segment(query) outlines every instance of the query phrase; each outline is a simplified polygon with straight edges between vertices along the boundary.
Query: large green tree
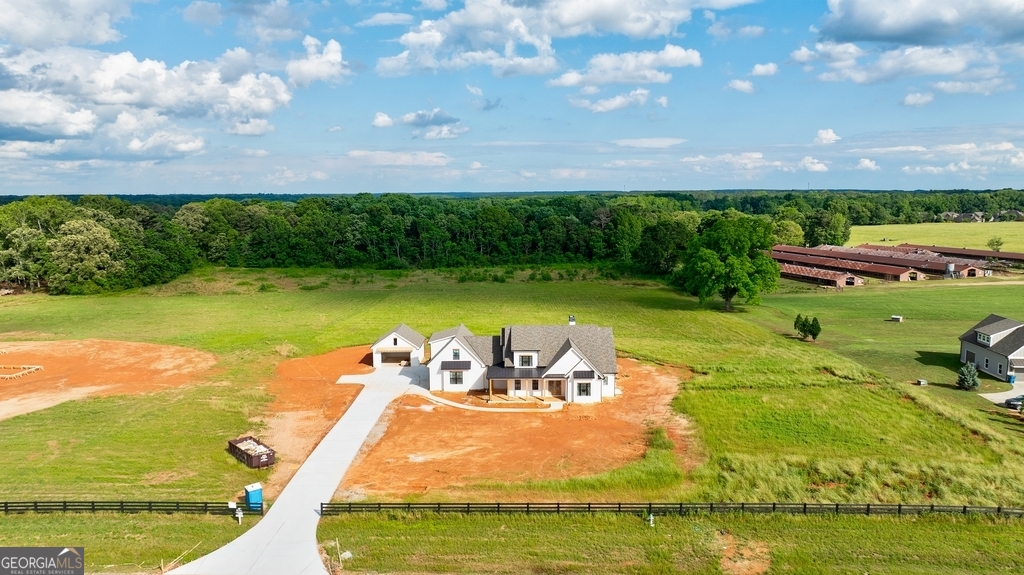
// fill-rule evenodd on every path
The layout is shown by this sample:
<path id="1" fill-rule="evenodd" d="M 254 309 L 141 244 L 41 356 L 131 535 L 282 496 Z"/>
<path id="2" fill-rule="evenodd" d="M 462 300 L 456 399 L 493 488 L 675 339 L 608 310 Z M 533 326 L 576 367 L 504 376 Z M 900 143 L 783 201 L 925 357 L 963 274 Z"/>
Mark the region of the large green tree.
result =
<path id="1" fill-rule="evenodd" d="M 759 303 L 761 294 L 773 291 L 777 287 L 781 268 L 765 252 L 771 248 L 773 228 L 770 220 L 741 216 L 721 218 L 690 242 L 684 260 L 683 266 L 673 274 L 673 282 L 699 298 L 702 304 L 718 295 L 722 297 L 727 311 L 731 311 L 733 298 L 740 297 L 753 304 Z"/>
<path id="2" fill-rule="evenodd" d="M 50 252 L 49 289 L 56 293 L 85 293 L 98 291 L 109 275 L 120 272 L 123 268 L 123 263 L 114 258 L 120 244 L 112 237 L 110 230 L 90 219 L 81 219 L 67 222 L 61 225 L 56 237 L 46 242 Z"/>
<path id="3" fill-rule="evenodd" d="M 641 235 L 641 239 L 633 258 L 648 273 L 665 274 L 672 272 L 681 261 L 689 242 L 695 235 L 700 219 L 698 214 L 694 212 L 678 212 L 670 216 L 663 216 L 653 225 L 645 227 Z"/>

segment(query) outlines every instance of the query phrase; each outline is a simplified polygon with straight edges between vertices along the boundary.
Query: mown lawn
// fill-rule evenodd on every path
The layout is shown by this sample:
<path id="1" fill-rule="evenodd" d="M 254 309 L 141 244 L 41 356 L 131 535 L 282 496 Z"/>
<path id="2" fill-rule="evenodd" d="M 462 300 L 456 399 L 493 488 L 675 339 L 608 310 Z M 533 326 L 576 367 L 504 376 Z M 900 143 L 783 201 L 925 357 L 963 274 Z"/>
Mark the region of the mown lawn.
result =
<path id="1" fill-rule="evenodd" d="M 854 517 L 726 516 L 658 517 L 653 528 L 636 516 L 525 516 L 405 514 L 361 514 L 326 518 L 320 522 L 319 539 L 329 552 L 351 550 L 353 559 L 345 563 L 345 569 L 362 572 L 423 573 L 719 573 L 723 547 L 754 549 L 753 558 L 770 560 L 771 573 L 905 573 L 942 574 L 1016 572 L 1024 567 L 1024 557 L 1018 552 L 1021 521 L 978 518 L 936 517 L 904 518 Z"/>
<path id="2" fill-rule="evenodd" d="M 902 243 L 983 249 L 988 249 L 987 242 L 994 237 L 1000 237 L 1004 243 L 1001 250 L 1006 251 L 1024 252 L 1024 222 L 984 222 L 982 223 L 943 223 L 901 224 L 870 226 L 854 226 L 851 230 L 851 235 L 847 245 L 855 246 L 864 243 L 884 245 L 898 245 Z"/>
<path id="3" fill-rule="evenodd" d="M 258 517 L 246 515 L 241 526 L 233 517 L 195 515 L 166 515 L 145 513 L 136 515 L 100 513 L 96 514 L 48 514 L 0 515 L 0 546 L 85 546 L 86 572 L 159 572 L 162 563 L 166 566 L 180 557 L 179 564 L 193 560 L 228 543 L 253 525 Z"/>

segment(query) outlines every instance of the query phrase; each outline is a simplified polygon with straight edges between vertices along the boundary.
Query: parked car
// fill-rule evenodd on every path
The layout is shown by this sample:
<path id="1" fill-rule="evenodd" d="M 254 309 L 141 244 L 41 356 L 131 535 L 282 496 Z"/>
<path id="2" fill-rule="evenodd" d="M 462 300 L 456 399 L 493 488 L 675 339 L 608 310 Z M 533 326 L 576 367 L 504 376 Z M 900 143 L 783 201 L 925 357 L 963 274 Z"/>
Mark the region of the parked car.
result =
<path id="1" fill-rule="evenodd" d="M 1004 407 L 1015 410 L 1020 409 L 1022 403 L 1024 403 L 1024 395 L 1020 395 L 1012 398 L 1010 398 L 1004 401 Z"/>

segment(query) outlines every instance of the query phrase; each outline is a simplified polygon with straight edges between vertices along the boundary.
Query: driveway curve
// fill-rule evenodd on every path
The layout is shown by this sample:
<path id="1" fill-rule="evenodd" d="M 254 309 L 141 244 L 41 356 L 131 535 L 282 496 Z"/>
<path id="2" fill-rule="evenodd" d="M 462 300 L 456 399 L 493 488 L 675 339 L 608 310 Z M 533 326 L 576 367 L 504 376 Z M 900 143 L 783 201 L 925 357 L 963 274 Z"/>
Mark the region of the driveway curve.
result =
<path id="1" fill-rule="evenodd" d="M 252 528 L 231 543 L 170 572 L 175 575 L 328 575 L 319 553 L 316 534 L 320 504 L 330 500 L 365 440 L 390 402 L 419 384 L 426 369 L 385 365 L 370 374 L 341 377 L 337 383 L 361 383 L 365 386 L 346 412 L 308 457 L 262 519 Z"/>

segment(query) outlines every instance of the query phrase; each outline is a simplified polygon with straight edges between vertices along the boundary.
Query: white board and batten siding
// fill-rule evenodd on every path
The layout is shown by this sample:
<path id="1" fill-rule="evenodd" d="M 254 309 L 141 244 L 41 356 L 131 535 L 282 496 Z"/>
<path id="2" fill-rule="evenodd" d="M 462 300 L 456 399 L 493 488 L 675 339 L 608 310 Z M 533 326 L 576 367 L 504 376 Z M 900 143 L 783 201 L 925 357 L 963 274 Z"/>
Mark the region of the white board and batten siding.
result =
<path id="1" fill-rule="evenodd" d="M 429 370 L 429 391 L 458 392 L 487 389 L 486 374 L 487 367 L 481 359 L 477 357 L 472 349 L 456 337 L 451 337 L 431 342 L 431 359 L 428 364 Z M 460 386 L 451 384 L 451 372 L 442 369 L 442 363 L 451 361 L 469 361 L 470 369 L 462 371 L 463 377 L 463 382 Z M 455 350 L 459 350 L 459 358 L 455 358 Z"/>
<path id="2" fill-rule="evenodd" d="M 409 353 L 410 357 L 410 364 L 417 367 L 423 360 L 425 346 L 423 342 L 414 343 L 409 341 L 395 331 L 384 337 L 371 347 L 373 358 L 373 366 L 378 367 L 383 364 L 382 354 L 395 353 Z"/>

